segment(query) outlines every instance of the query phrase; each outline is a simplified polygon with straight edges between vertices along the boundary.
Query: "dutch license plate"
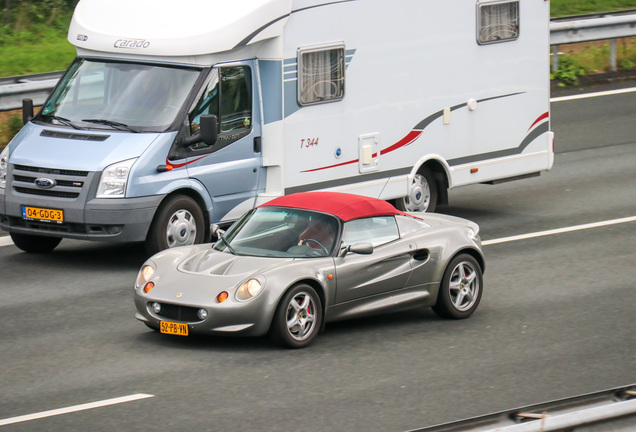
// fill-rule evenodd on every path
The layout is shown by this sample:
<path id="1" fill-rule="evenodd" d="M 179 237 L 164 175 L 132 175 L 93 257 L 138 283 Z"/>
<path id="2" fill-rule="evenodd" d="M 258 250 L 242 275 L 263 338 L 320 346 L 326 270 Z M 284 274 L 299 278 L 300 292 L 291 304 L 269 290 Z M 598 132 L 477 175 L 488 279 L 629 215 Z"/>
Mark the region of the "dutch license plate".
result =
<path id="1" fill-rule="evenodd" d="M 162 333 L 176 335 L 184 336 L 188 336 L 188 325 L 184 323 L 169 322 L 167 321 L 160 321 L 160 332 Z"/>
<path id="2" fill-rule="evenodd" d="M 41 221 L 62 223 L 64 220 L 64 214 L 63 210 L 34 207 L 26 206 L 22 206 L 22 214 L 24 219 Z"/>

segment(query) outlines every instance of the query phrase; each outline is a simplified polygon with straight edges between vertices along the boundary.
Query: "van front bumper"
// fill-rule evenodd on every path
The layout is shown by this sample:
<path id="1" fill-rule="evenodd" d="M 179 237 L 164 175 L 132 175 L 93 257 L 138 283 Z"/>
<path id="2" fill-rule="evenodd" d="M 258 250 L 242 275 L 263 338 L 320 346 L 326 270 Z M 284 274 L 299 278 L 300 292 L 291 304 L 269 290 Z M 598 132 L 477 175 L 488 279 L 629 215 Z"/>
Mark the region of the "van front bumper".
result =
<path id="1" fill-rule="evenodd" d="M 24 196 L 17 194 L 7 194 L 5 189 L 0 189 L 0 228 L 6 231 L 15 233 L 58 237 L 76 239 L 115 242 L 132 242 L 145 240 L 157 208 L 163 199 L 165 195 L 116 199 L 93 199 L 80 206 L 76 203 L 69 203 L 56 198 Z M 62 223 L 31 220 L 24 218 L 22 212 L 22 206 L 62 210 L 64 214 L 64 219 Z"/>

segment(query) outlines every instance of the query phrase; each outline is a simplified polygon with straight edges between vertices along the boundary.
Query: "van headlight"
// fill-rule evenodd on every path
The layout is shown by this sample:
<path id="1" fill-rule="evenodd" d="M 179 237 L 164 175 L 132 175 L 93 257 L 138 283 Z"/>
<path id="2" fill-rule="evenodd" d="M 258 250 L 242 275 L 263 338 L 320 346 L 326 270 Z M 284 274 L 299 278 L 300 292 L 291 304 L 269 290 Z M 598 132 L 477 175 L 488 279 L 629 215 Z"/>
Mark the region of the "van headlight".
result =
<path id="1" fill-rule="evenodd" d="M 126 187 L 130 171 L 137 158 L 133 158 L 128 160 L 116 163 L 109 166 L 104 169 L 101 176 L 100 181 L 96 195 L 96 198 L 121 198 L 125 197 Z"/>
<path id="2" fill-rule="evenodd" d="M 9 147 L 8 144 L 0 154 L 0 188 L 6 188 L 6 181 L 8 170 Z"/>

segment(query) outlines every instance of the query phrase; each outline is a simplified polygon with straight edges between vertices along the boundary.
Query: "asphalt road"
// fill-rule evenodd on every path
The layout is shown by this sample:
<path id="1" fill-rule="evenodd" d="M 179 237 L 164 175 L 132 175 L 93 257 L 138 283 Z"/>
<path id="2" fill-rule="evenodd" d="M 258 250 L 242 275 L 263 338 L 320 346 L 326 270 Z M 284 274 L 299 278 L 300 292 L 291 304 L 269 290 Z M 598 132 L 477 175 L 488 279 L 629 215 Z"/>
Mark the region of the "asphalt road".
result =
<path id="1" fill-rule="evenodd" d="M 167 337 L 154 333 L 133 318 L 132 283 L 145 256 L 142 247 L 63 241 L 53 254 L 36 256 L 23 253 L 13 246 L 0 247 L 0 423 L 2 431 L 82 430 L 101 431 L 264 431 L 285 430 L 322 431 L 403 431 L 506 409 L 636 383 L 636 283 L 636 221 L 499 243 L 495 240 L 511 236 L 636 216 L 636 124 L 633 120 L 636 92 L 553 104 L 552 126 L 557 135 L 557 154 L 554 169 L 536 178 L 494 186 L 476 185 L 450 191 L 450 205 L 442 211 L 476 220 L 481 225 L 487 259 L 484 300 L 474 316 L 465 321 L 445 321 L 427 310 L 331 324 L 309 349 L 294 351 L 278 349 L 266 339 Z M 15 418 L 139 393 L 152 397 L 37 419 Z"/>

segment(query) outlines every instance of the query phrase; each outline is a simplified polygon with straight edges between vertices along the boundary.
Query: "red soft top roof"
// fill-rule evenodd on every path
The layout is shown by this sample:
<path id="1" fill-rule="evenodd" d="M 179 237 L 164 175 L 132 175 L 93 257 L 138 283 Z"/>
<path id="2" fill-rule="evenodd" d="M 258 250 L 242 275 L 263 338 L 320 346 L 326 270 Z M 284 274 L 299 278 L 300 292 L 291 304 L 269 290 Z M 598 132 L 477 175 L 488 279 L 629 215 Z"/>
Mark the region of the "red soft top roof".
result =
<path id="1" fill-rule="evenodd" d="M 410 216 L 398 210 L 387 202 L 379 199 L 350 194 L 334 192 L 305 192 L 280 197 L 272 200 L 260 206 L 263 207 L 270 207 L 274 206 L 304 209 L 326 213 L 336 216 L 345 222 L 350 220 L 376 216 L 383 216 L 400 214 Z"/>

